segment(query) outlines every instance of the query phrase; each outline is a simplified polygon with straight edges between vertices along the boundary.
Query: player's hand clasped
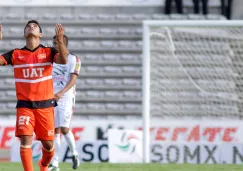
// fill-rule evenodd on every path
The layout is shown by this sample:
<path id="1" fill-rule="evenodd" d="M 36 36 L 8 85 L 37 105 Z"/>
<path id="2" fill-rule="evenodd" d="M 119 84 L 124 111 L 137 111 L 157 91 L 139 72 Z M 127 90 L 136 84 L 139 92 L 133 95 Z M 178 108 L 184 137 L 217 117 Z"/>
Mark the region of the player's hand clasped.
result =
<path id="1" fill-rule="evenodd" d="M 56 24 L 55 33 L 56 31 L 56 40 L 59 42 L 63 42 L 63 37 L 65 29 L 64 28 L 61 24 L 57 23 L 59 24 Z"/>
<path id="2" fill-rule="evenodd" d="M 63 93 L 61 92 L 59 92 L 54 95 L 56 101 L 58 101 L 63 95 Z"/>

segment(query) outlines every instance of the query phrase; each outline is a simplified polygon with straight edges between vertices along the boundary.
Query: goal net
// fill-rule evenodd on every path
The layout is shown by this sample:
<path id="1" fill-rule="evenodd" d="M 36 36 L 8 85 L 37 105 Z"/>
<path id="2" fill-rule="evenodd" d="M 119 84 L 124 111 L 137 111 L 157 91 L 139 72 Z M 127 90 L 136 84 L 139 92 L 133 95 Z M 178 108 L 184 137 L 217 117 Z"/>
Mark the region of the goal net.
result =
<path id="1" fill-rule="evenodd" d="M 144 134 L 144 150 L 145 160 L 149 161 L 149 139 L 150 117 L 175 117 L 179 118 L 183 117 L 202 118 L 206 117 L 229 118 L 238 118 L 243 116 L 242 110 L 243 84 L 242 80 L 243 74 L 243 22 L 239 21 L 233 21 L 222 20 L 218 21 L 144 21 L 143 26 L 143 56 L 143 102 Z"/>

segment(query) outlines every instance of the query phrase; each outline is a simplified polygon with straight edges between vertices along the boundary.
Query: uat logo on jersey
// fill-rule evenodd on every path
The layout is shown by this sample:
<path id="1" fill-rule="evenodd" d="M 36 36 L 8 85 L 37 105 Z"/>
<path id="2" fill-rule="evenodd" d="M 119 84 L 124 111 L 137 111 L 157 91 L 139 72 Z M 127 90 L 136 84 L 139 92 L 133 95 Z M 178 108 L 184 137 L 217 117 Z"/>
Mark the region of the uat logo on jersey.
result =
<path id="1" fill-rule="evenodd" d="M 25 69 L 21 70 L 23 71 L 23 74 L 24 78 L 28 78 L 39 77 L 43 77 L 43 74 L 44 68 L 27 68 L 29 69 Z"/>
<path id="2" fill-rule="evenodd" d="M 38 55 L 38 59 L 45 59 L 46 58 L 46 54 L 44 53 L 45 54 L 40 54 Z"/>

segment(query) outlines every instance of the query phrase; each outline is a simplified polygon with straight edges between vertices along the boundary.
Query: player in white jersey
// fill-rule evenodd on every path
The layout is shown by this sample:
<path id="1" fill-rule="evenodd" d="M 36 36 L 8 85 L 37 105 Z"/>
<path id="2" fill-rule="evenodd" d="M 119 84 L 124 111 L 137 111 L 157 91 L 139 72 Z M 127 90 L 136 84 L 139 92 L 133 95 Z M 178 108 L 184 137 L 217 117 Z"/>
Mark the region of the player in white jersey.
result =
<path id="1" fill-rule="evenodd" d="M 68 145 L 70 150 L 73 154 L 72 160 L 73 162 L 73 169 L 77 169 L 79 165 L 78 153 L 76 149 L 75 141 L 74 136 L 70 129 L 69 129 L 74 106 L 75 102 L 75 87 L 76 81 L 80 72 L 81 62 L 79 58 L 69 53 L 68 58 L 68 63 L 64 65 L 53 63 L 53 71 L 52 73 L 54 85 L 55 96 L 58 105 L 55 109 L 55 151 L 53 159 L 51 163 L 48 167 L 49 171 L 58 171 L 60 170 L 58 166 L 59 164 L 59 152 L 61 148 L 60 139 L 60 132 L 62 133 Z M 57 41 L 55 35 L 53 38 L 53 46 L 58 50 Z M 68 43 L 68 37 L 64 34 L 64 41 L 67 47 Z"/>

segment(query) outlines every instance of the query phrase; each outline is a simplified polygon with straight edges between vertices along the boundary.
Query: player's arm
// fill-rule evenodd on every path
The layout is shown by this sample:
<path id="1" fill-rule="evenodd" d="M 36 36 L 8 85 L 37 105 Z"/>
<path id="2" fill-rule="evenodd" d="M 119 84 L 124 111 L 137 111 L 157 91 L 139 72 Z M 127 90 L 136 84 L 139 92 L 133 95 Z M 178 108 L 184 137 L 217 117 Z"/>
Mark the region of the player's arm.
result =
<path id="1" fill-rule="evenodd" d="M 0 56 L 0 65 L 5 65 L 12 64 L 12 61 L 11 60 L 13 51 L 14 50 L 10 51 L 1 55 Z M 0 25 L 0 40 L 2 40 L 2 25 Z"/>
<path id="2" fill-rule="evenodd" d="M 0 59 L 0 63 L 1 67 L 3 65 L 5 65 L 4 61 L 1 57 Z"/>
<path id="3" fill-rule="evenodd" d="M 59 52 L 55 58 L 54 61 L 59 64 L 66 64 L 68 60 L 68 53 L 69 53 L 67 48 L 64 42 L 63 36 L 64 34 L 64 28 L 61 24 L 57 24 L 56 27 L 55 32 L 56 30 L 56 39 L 58 44 L 59 50 Z"/>
<path id="4" fill-rule="evenodd" d="M 70 60 L 72 61 L 69 61 L 71 68 L 70 66 L 70 70 L 69 73 L 71 74 L 71 78 L 70 79 L 66 86 L 59 92 L 55 94 L 56 101 L 57 100 L 59 100 L 63 95 L 65 93 L 76 84 L 76 81 L 80 72 L 81 64 L 81 62 L 79 58 L 77 57 L 75 57 Z"/>
<path id="5" fill-rule="evenodd" d="M 58 100 L 65 94 L 63 93 L 65 93 L 70 89 L 76 84 L 76 79 L 77 81 L 78 75 L 76 74 L 71 74 L 71 77 L 69 81 L 65 87 L 59 92 L 55 94 L 55 99 Z"/>

